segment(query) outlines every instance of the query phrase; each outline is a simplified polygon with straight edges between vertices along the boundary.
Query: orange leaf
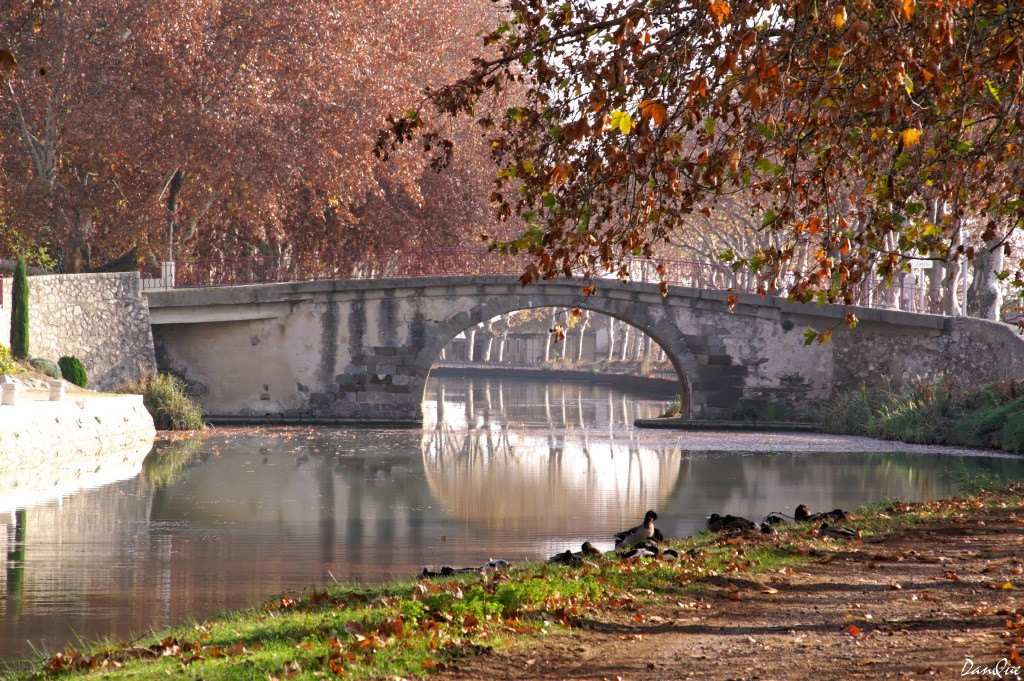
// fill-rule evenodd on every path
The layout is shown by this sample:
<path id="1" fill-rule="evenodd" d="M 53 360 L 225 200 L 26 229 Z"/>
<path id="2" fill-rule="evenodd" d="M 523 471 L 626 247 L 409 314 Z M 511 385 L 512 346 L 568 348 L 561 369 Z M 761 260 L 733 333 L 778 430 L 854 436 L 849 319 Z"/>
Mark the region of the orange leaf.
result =
<path id="1" fill-rule="evenodd" d="M 845 25 L 847 18 L 847 11 L 845 6 L 840 6 L 834 13 L 832 19 L 833 19 L 833 23 L 836 29 L 841 29 Z"/>
<path id="2" fill-rule="evenodd" d="M 647 99 L 641 102 L 639 106 L 641 117 L 652 119 L 656 125 L 662 125 L 667 114 L 667 106 L 660 101 Z"/>
<path id="3" fill-rule="evenodd" d="M 846 629 L 846 633 L 852 636 L 856 636 L 861 634 L 861 629 L 855 625 L 851 624 Z"/>
<path id="4" fill-rule="evenodd" d="M 919 128 L 908 128 L 899 133 L 904 146 L 909 147 L 919 144 L 922 132 Z"/>
<path id="5" fill-rule="evenodd" d="M 427 659 L 420 664 L 423 669 L 431 669 L 436 666 L 436 662 L 430 659 Z"/>
<path id="6" fill-rule="evenodd" d="M 712 0 L 709 5 L 708 11 L 714 18 L 719 26 L 721 26 L 726 18 L 731 14 L 731 8 L 729 4 L 726 0 Z"/>
<path id="7" fill-rule="evenodd" d="M 911 21 L 915 12 L 916 0 L 896 0 L 900 12 L 906 21 Z"/>
<path id="8" fill-rule="evenodd" d="M 737 304 L 737 295 L 729 295 L 726 300 L 726 301 L 729 306 L 730 311 L 734 310 Z"/>

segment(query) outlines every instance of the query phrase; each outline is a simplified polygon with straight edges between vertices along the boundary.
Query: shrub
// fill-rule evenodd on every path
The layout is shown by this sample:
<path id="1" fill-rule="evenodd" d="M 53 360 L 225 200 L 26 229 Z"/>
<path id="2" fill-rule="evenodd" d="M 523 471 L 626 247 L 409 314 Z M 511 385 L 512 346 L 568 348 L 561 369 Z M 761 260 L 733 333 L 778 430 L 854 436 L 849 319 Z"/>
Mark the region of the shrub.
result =
<path id="1" fill-rule="evenodd" d="M 892 396 L 890 404 L 875 410 L 875 414 L 868 425 L 868 434 L 873 437 L 925 444 L 944 444 L 952 441 L 953 420 L 950 414 L 953 406 L 953 399 L 949 386 L 941 381 L 934 383 L 918 383 L 906 387 L 902 393 Z"/>
<path id="2" fill-rule="evenodd" d="M 1020 452 L 1024 451 L 1024 411 L 1018 411 L 1008 416 L 1000 435 L 1000 446 L 1005 450 L 1015 452 Z"/>
<path id="3" fill-rule="evenodd" d="M 0 374 L 12 374 L 17 370 L 17 366 L 14 361 L 10 349 L 6 346 L 0 343 Z"/>
<path id="4" fill-rule="evenodd" d="M 11 321 L 10 333 L 11 337 L 11 350 L 14 358 L 21 360 L 27 359 L 29 352 L 29 320 L 28 315 L 29 293 L 25 260 L 19 256 L 14 273 L 12 294 Z"/>
<path id="5" fill-rule="evenodd" d="M 75 355 L 63 356 L 59 359 L 58 364 L 63 378 L 73 384 L 83 388 L 87 386 L 88 380 L 85 368 L 81 361 Z"/>
<path id="6" fill-rule="evenodd" d="M 137 382 L 125 384 L 117 388 L 117 392 L 124 393 L 142 394 L 144 404 L 154 420 L 155 427 L 160 430 L 198 430 L 204 427 L 201 408 L 196 401 L 186 395 L 184 382 L 177 378 L 168 374 L 161 374 L 155 377 L 145 375 Z"/>
<path id="7" fill-rule="evenodd" d="M 1024 398 L 1020 398 L 1011 402 L 997 406 L 983 407 L 963 415 L 956 426 L 956 434 L 962 444 L 974 446 L 995 447 L 1000 446 L 1001 437 L 1004 429 L 1010 417 L 1024 410 Z"/>
<path id="8" fill-rule="evenodd" d="M 29 358 L 29 363 L 35 370 L 48 376 L 55 379 L 60 379 L 63 377 L 61 369 L 57 363 L 52 360 L 44 358 Z"/>

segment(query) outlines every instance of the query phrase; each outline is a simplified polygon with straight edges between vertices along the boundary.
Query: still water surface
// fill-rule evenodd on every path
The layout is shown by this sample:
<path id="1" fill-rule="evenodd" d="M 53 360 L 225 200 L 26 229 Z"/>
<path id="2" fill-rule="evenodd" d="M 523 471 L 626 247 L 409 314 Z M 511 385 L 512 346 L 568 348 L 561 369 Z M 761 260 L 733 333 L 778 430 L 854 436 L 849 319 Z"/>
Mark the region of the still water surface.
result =
<path id="1" fill-rule="evenodd" d="M 446 377 L 429 383 L 423 430 L 294 428 L 218 430 L 204 438 L 158 443 L 138 477 L 87 490 L 1 518 L 6 559 L 0 613 L 0 659 L 19 659 L 33 650 L 51 650 L 80 639 L 130 640 L 147 629 L 253 604 L 282 591 L 338 580 L 371 582 L 416 574 L 424 565 L 479 565 L 494 557 L 515 560 L 545 557 L 588 540 L 610 550 L 612 532 L 639 521 L 647 508 L 657 509 L 667 537 L 698 532 L 710 511 L 758 517 L 806 502 L 814 510 L 851 507 L 890 496 L 910 500 L 953 494 L 960 477 L 993 471 L 1008 479 L 1024 479 L 1024 460 L 966 452 L 815 435 L 710 433 L 636 430 L 632 420 L 656 415 L 666 404 L 666 395 L 587 385 Z"/>

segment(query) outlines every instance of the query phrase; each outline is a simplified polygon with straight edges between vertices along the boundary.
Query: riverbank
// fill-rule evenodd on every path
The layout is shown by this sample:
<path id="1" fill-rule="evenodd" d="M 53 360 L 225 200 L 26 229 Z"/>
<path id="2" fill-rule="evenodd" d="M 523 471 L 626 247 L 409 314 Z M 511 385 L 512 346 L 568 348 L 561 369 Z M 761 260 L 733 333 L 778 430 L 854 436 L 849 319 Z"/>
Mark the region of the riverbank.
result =
<path id="1" fill-rule="evenodd" d="M 157 678 L 184 673 L 209 679 L 425 676 L 456 679 L 505 678 L 513 668 L 518 678 L 743 678 L 804 679 L 811 675 L 827 678 L 878 678 L 903 675 L 959 673 L 968 658 L 978 666 L 1018 660 L 1024 623 L 1019 591 L 1024 585 L 1019 548 L 1024 538 L 1024 484 L 961 499 L 874 505 L 846 524 L 863 536 L 851 541 L 817 539 L 814 526 L 792 525 L 777 535 L 724 536 L 703 534 L 677 543 L 682 559 L 621 560 L 610 555 L 571 567 L 541 563 L 509 568 L 506 572 L 454 576 L 365 588 L 340 585 L 278 596 L 250 612 L 225 615 L 121 645 L 100 646 L 89 652 L 65 652 L 37 665 L 37 677 L 52 671 L 102 671 L 104 678 Z M 10 674 L 7 678 L 31 678 L 30 673 Z"/>
<path id="2" fill-rule="evenodd" d="M 76 489 L 136 475 L 154 440 L 156 431 L 141 396 L 100 393 L 73 387 L 60 401 L 50 401 L 48 388 L 42 380 L 21 377 L 17 405 L 0 405 L 0 514 L 67 494 Z"/>

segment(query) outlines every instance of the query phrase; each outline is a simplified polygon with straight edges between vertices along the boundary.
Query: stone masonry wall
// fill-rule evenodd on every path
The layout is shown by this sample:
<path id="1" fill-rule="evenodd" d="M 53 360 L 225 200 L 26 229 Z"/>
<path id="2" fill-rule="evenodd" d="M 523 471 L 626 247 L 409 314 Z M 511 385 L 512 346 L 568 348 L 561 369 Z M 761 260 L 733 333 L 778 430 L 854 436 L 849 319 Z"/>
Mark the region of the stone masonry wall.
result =
<path id="1" fill-rule="evenodd" d="M 89 379 L 89 389 L 109 390 L 126 381 L 137 379 L 142 372 L 156 372 L 148 305 L 141 291 L 138 273 L 110 273 L 105 274 L 42 275 L 29 277 L 30 356 L 57 360 L 63 355 L 75 355 L 84 363 Z M 0 342 L 9 346 L 12 278 L 2 280 L 3 296 L 0 311 Z"/>
<path id="2" fill-rule="evenodd" d="M 833 337 L 836 356 L 835 388 L 840 391 L 865 385 L 872 388 L 897 387 L 916 381 L 929 381 L 946 377 L 962 388 L 971 389 L 1002 380 L 1024 378 L 1024 343 L 1012 327 L 1002 323 L 966 317 L 948 319 L 949 330 L 900 329 L 874 324 L 864 324 L 851 331 L 844 329 Z"/>

